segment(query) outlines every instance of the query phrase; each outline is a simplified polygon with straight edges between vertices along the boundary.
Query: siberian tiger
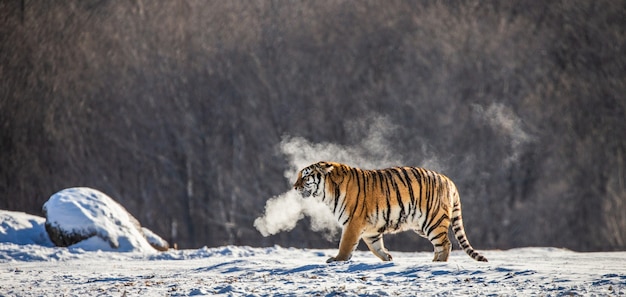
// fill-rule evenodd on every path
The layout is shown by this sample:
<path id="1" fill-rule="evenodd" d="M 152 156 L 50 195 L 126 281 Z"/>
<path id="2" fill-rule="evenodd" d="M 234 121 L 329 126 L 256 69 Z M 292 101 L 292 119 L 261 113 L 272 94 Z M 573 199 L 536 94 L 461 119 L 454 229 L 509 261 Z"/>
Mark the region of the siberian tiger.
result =
<path id="1" fill-rule="evenodd" d="M 318 162 L 301 170 L 293 187 L 305 198 L 311 195 L 324 202 L 331 210 L 343 228 L 338 253 L 335 257 L 329 258 L 327 262 L 349 260 L 362 238 L 371 252 L 384 261 L 391 261 L 392 257 L 383 245 L 383 234 L 411 230 L 430 240 L 434 247 L 434 261 L 447 261 L 452 246 L 448 237 L 448 231 L 450 224 L 460 245 L 469 256 L 478 261 L 487 262 L 487 259 L 472 248 L 465 233 L 461 215 L 461 206 L 457 188 L 449 178 L 433 171 L 415 167 L 399 167 L 376 170 L 365 170 L 333 162 Z"/>

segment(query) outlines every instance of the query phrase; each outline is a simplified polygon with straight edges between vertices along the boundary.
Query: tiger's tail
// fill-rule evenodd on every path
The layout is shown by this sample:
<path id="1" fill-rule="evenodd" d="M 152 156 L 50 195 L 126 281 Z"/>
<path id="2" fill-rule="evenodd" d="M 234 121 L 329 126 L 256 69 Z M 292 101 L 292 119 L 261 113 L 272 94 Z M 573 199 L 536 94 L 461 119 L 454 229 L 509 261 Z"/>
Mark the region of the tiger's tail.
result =
<path id="1" fill-rule="evenodd" d="M 489 261 L 482 255 L 473 249 L 468 240 L 464 227 L 462 217 L 461 205 L 458 193 L 454 193 L 454 202 L 452 214 L 452 229 L 457 240 L 460 245 L 467 254 L 476 261 L 487 262 Z"/>

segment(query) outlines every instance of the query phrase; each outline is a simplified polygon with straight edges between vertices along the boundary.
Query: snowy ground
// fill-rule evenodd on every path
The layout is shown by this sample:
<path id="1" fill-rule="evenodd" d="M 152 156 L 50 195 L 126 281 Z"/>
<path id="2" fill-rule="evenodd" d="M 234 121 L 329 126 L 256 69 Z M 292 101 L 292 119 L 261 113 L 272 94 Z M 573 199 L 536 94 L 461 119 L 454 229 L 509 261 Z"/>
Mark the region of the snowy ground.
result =
<path id="1" fill-rule="evenodd" d="M 80 249 L 57 248 L 31 244 L 0 243 L 0 296 L 188 296 L 211 295 L 234 296 L 443 296 L 528 296 L 532 295 L 551 296 L 590 295 L 603 296 L 626 296 L 626 252 L 594 253 L 580 253 L 554 248 L 526 248 L 503 251 L 482 251 L 490 263 L 475 262 L 460 251 L 454 251 L 448 263 L 432 263 L 430 252 L 403 253 L 394 251 L 394 262 L 382 262 L 368 252 L 357 252 L 350 262 L 325 264 L 327 257 L 334 254 L 337 250 L 317 250 L 274 247 L 270 248 L 256 248 L 232 246 L 191 250 L 172 250 L 161 253 L 86 252 Z"/>
<path id="2" fill-rule="evenodd" d="M 48 235 L 44 226 L 46 219 L 24 213 L 0 210 L 0 296 L 193 296 L 210 295 L 233 296 L 576 296 L 626 296 L 626 252 L 592 253 L 580 253 L 554 248 L 525 248 L 502 251 L 481 251 L 491 262 L 476 262 L 461 251 L 454 251 L 447 263 L 431 263 L 432 252 L 401 253 L 391 251 L 395 262 L 382 262 L 368 251 L 358 251 L 349 262 L 326 264 L 326 258 L 336 255 L 337 249 L 324 250 L 284 248 L 280 247 L 262 248 L 232 246 L 158 252 L 154 249 L 135 246 L 122 249 L 130 252 L 114 251 L 103 234 L 113 235 L 116 242 L 140 242 L 144 236 L 126 227 L 121 217 L 126 217 L 121 211 L 92 215 L 104 209 L 100 202 L 88 199 L 55 207 L 48 204 L 48 213 L 63 212 L 61 218 L 53 222 L 74 230 L 88 226 L 99 231 L 98 235 L 65 248 L 55 247 Z M 87 198 L 92 197 L 88 189 L 65 192 Z M 80 208 L 68 207 L 80 204 Z"/>

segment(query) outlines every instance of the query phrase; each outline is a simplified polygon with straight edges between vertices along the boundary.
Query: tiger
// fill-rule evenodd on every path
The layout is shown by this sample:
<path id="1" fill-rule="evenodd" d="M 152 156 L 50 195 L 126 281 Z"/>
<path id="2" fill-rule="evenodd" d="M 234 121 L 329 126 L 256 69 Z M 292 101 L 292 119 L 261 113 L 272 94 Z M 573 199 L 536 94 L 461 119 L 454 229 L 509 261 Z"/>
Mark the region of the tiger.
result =
<path id="1" fill-rule="evenodd" d="M 419 167 L 397 167 L 374 170 L 366 170 L 353 167 L 341 163 L 321 161 L 300 170 L 293 187 L 304 199 L 312 196 L 326 203 L 343 229 L 337 255 L 328 259 L 328 263 L 336 261 L 348 261 L 362 238 L 371 252 L 383 261 L 391 261 L 392 257 L 383 244 L 383 234 L 412 230 L 430 241 L 434 247 L 434 262 L 447 261 L 452 248 L 448 235 L 450 223 L 455 236 L 463 250 L 476 261 L 488 262 L 487 258 L 474 250 L 470 244 L 466 235 L 461 215 L 461 205 L 458 191 L 454 183 L 445 175 Z"/>

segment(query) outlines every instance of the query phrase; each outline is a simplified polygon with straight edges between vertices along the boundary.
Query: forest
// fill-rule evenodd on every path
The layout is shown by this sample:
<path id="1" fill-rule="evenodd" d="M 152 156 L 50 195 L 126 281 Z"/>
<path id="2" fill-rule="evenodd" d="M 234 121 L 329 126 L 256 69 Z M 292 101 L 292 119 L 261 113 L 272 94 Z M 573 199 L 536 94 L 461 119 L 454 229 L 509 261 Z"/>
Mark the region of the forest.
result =
<path id="1" fill-rule="evenodd" d="M 253 226 L 256 218 L 263 216 L 267 200 L 289 191 L 303 162 L 332 158 L 365 168 L 402 165 L 427 167 L 448 175 L 459 188 L 467 234 L 476 249 L 505 249 L 529 246 L 554 246 L 580 251 L 626 250 L 626 2 L 622 0 L 522 1 L 346 1 L 340 0 L 298 1 L 142 1 L 20 1 L 0 1 L 0 209 L 42 215 L 42 206 L 55 192 L 80 185 L 100 190 L 116 200 L 146 226 L 180 248 L 232 245 L 336 248 L 339 237 L 311 230 L 309 216 L 299 221 L 293 230 L 265 237 Z M 411 232 L 384 237 L 389 250 L 431 251 L 430 243 Z"/>

